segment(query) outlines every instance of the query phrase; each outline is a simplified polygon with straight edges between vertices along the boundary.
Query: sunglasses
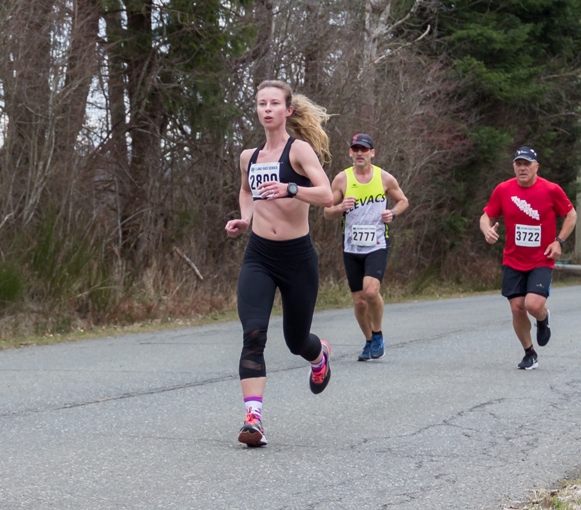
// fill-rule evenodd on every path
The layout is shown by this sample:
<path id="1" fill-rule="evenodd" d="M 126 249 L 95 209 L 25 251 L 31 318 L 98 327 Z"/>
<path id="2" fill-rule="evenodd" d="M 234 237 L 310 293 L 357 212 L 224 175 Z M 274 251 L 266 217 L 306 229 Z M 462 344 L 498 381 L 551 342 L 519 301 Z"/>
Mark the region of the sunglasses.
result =
<path id="1" fill-rule="evenodd" d="M 351 150 L 356 153 L 359 152 L 366 153 L 370 151 L 371 150 L 367 147 L 357 145 L 352 147 L 351 146 Z"/>

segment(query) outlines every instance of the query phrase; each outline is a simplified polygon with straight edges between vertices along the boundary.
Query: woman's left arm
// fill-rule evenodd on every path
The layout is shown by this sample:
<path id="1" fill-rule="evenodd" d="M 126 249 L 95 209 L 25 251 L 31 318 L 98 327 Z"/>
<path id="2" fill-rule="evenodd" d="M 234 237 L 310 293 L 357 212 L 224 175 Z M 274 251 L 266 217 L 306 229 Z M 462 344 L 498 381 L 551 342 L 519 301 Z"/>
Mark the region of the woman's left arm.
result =
<path id="1" fill-rule="evenodd" d="M 297 140 L 292 144 L 289 156 L 292 165 L 295 171 L 308 177 L 312 183 L 312 187 L 307 187 L 299 186 L 297 194 L 295 198 L 312 205 L 327 207 L 333 206 L 333 196 L 329 179 L 320 163 L 316 153 L 308 143 L 301 140 Z"/>

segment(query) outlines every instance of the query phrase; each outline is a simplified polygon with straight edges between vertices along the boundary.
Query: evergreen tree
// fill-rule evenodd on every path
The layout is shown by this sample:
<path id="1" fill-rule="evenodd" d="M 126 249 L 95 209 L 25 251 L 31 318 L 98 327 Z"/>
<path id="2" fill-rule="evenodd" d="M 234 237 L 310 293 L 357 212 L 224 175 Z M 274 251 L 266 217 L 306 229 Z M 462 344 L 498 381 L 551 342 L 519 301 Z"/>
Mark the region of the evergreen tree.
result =
<path id="1" fill-rule="evenodd" d="M 447 214 L 442 218 L 441 228 L 457 241 L 447 246 L 464 245 L 471 235 L 476 241 L 480 236 L 473 220 L 479 215 L 494 184 L 511 177 L 512 152 L 521 145 L 533 145 L 538 152 L 541 165 L 540 174 L 561 184 L 573 199 L 577 172 L 581 162 L 577 141 L 581 132 L 578 116 L 581 99 L 579 77 L 581 41 L 581 0 L 442 0 L 436 15 L 434 34 L 429 51 L 434 57 L 443 55 L 451 61 L 451 71 L 462 84 L 462 95 L 469 100 L 476 121 L 465 134 L 470 143 L 469 157 L 452 169 L 446 183 L 442 183 L 442 192 L 454 192 L 455 199 Z"/>

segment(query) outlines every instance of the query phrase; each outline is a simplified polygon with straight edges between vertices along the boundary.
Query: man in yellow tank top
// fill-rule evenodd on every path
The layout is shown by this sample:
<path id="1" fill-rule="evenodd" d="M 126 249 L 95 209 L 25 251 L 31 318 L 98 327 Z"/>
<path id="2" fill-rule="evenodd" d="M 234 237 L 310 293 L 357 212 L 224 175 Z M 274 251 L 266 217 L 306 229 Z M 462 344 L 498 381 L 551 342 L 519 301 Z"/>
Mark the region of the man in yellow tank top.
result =
<path id="1" fill-rule="evenodd" d="M 375 155 L 373 140 L 369 135 L 359 133 L 352 137 L 349 152 L 353 165 L 338 174 L 332 182 L 333 206 L 324 209 L 325 219 L 342 218 L 343 234 L 343 256 L 348 282 L 353 298 L 355 315 L 366 341 L 358 360 L 365 361 L 383 357 L 385 343 L 382 332 L 382 321 L 384 304 L 380 291 L 380 285 L 384 275 L 390 248 L 389 224 L 409 206 L 408 201 L 394 176 L 372 164 L 372 159 Z M 390 210 L 388 205 L 389 198 L 395 203 Z"/>

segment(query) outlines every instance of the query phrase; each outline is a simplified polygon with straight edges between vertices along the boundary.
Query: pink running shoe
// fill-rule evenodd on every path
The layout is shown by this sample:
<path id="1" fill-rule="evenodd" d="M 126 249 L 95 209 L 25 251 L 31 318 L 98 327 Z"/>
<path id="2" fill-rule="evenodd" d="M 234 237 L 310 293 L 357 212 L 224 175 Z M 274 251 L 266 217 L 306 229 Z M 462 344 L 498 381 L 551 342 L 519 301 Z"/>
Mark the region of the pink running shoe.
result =
<path id="1" fill-rule="evenodd" d="M 261 420 L 253 413 L 248 413 L 246 417 L 245 422 L 239 433 L 238 441 L 245 444 L 250 447 L 259 447 L 267 445 L 267 440 L 264 434 L 264 431 Z"/>
<path id="2" fill-rule="evenodd" d="M 318 372 L 313 372 L 312 369 L 309 380 L 311 392 L 315 394 L 318 394 L 324 391 L 328 384 L 331 376 L 330 363 L 330 359 L 331 349 L 329 345 L 326 341 L 322 340 L 321 339 L 322 349 L 325 355 L 326 361 L 325 367 Z"/>

